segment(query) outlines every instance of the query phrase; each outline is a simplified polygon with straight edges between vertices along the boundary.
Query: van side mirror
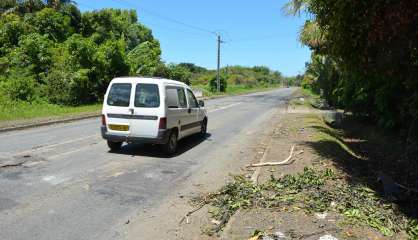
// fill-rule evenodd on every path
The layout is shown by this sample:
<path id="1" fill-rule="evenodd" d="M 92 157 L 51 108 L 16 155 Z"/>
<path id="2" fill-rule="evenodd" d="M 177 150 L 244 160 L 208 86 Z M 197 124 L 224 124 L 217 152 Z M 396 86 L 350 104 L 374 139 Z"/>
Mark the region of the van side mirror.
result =
<path id="1" fill-rule="evenodd" d="M 204 107 L 205 105 L 203 100 L 199 100 L 198 104 L 199 102 L 199 107 Z"/>

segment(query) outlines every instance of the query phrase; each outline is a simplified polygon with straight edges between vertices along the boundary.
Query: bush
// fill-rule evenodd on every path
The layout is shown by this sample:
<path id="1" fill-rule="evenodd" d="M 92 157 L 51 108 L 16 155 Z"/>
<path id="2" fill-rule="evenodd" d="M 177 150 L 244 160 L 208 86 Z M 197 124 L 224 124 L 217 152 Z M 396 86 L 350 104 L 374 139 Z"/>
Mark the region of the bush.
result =
<path id="1" fill-rule="evenodd" d="M 0 94 L 4 96 L 13 101 L 19 101 L 17 100 L 32 102 L 36 97 L 36 88 L 37 84 L 33 76 L 22 73 L 13 72 L 7 77 L 6 81 L 0 83 Z"/>
<path id="2" fill-rule="evenodd" d="M 71 73 L 65 71 L 61 69 L 55 69 L 49 73 L 44 86 L 42 90 L 43 91 L 43 95 L 47 98 L 49 102 L 57 104 L 68 104 L 75 103 L 71 96 L 70 85 L 70 81 Z"/>
<path id="3" fill-rule="evenodd" d="M 96 102 L 98 98 L 93 90 L 93 87 L 89 77 L 89 69 L 81 69 L 75 72 L 60 70 L 55 70 L 49 74 L 47 79 L 46 84 L 43 90 L 45 95 L 51 103 L 67 105 L 78 105 Z"/>
<path id="4" fill-rule="evenodd" d="M 215 92 L 217 91 L 217 78 L 216 76 L 212 78 L 209 83 L 210 91 Z M 227 86 L 227 82 L 224 76 L 221 75 L 220 78 L 220 91 L 222 92 L 226 92 Z"/>

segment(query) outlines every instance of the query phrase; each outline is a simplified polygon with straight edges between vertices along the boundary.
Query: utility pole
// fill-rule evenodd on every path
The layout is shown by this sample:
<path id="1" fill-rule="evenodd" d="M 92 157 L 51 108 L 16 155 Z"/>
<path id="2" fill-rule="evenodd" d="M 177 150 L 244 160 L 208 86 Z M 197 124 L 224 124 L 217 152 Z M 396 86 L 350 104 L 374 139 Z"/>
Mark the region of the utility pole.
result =
<path id="1" fill-rule="evenodd" d="M 221 42 L 221 37 L 222 36 L 218 35 L 218 39 L 217 44 L 218 42 L 217 60 L 217 92 L 220 92 L 220 47 L 222 40 Z"/>

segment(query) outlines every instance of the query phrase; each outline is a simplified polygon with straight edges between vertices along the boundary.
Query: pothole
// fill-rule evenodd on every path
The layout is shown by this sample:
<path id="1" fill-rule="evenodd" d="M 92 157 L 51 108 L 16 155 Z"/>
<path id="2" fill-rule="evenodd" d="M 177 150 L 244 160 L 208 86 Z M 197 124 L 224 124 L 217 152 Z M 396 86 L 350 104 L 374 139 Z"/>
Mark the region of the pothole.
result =
<path id="1" fill-rule="evenodd" d="M 8 158 L 0 158 L 0 169 L 3 168 L 8 168 L 25 167 L 29 167 L 40 163 L 46 161 L 44 158 L 36 156 L 28 155 L 24 155 L 20 156 L 16 156 Z"/>

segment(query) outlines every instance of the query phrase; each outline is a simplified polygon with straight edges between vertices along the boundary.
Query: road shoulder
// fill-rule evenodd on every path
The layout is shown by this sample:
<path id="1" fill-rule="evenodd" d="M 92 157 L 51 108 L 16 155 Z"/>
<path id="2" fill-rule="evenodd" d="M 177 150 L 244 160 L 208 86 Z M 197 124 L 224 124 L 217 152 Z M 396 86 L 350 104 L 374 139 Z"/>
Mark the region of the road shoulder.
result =
<path id="1" fill-rule="evenodd" d="M 365 168 L 366 160 L 352 144 L 357 139 L 346 139 L 340 131 L 324 123 L 324 117 L 330 112 L 313 109 L 304 104 L 291 104 L 285 113 L 272 124 L 270 139 L 266 139 L 265 153 L 263 157 L 253 159 L 252 164 L 263 162 L 282 162 L 292 156 L 285 164 L 249 169 L 259 169 L 257 184 L 252 183 L 254 177 L 250 174 L 238 176 L 219 189 L 210 193 L 205 193 L 192 202 L 198 205 L 201 200 L 205 205 L 202 211 L 208 212 L 204 219 L 200 219 L 202 239 L 353 239 L 408 239 L 408 225 L 414 226 L 414 222 L 406 210 L 399 211 L 400 207 L 378 192 L 378 183 L 367 182 L 365 178 L 377 180 L 370 176 L 359 176 L 358 168 Z M 248 169 L 248 163 L 241 168 Z"/>

